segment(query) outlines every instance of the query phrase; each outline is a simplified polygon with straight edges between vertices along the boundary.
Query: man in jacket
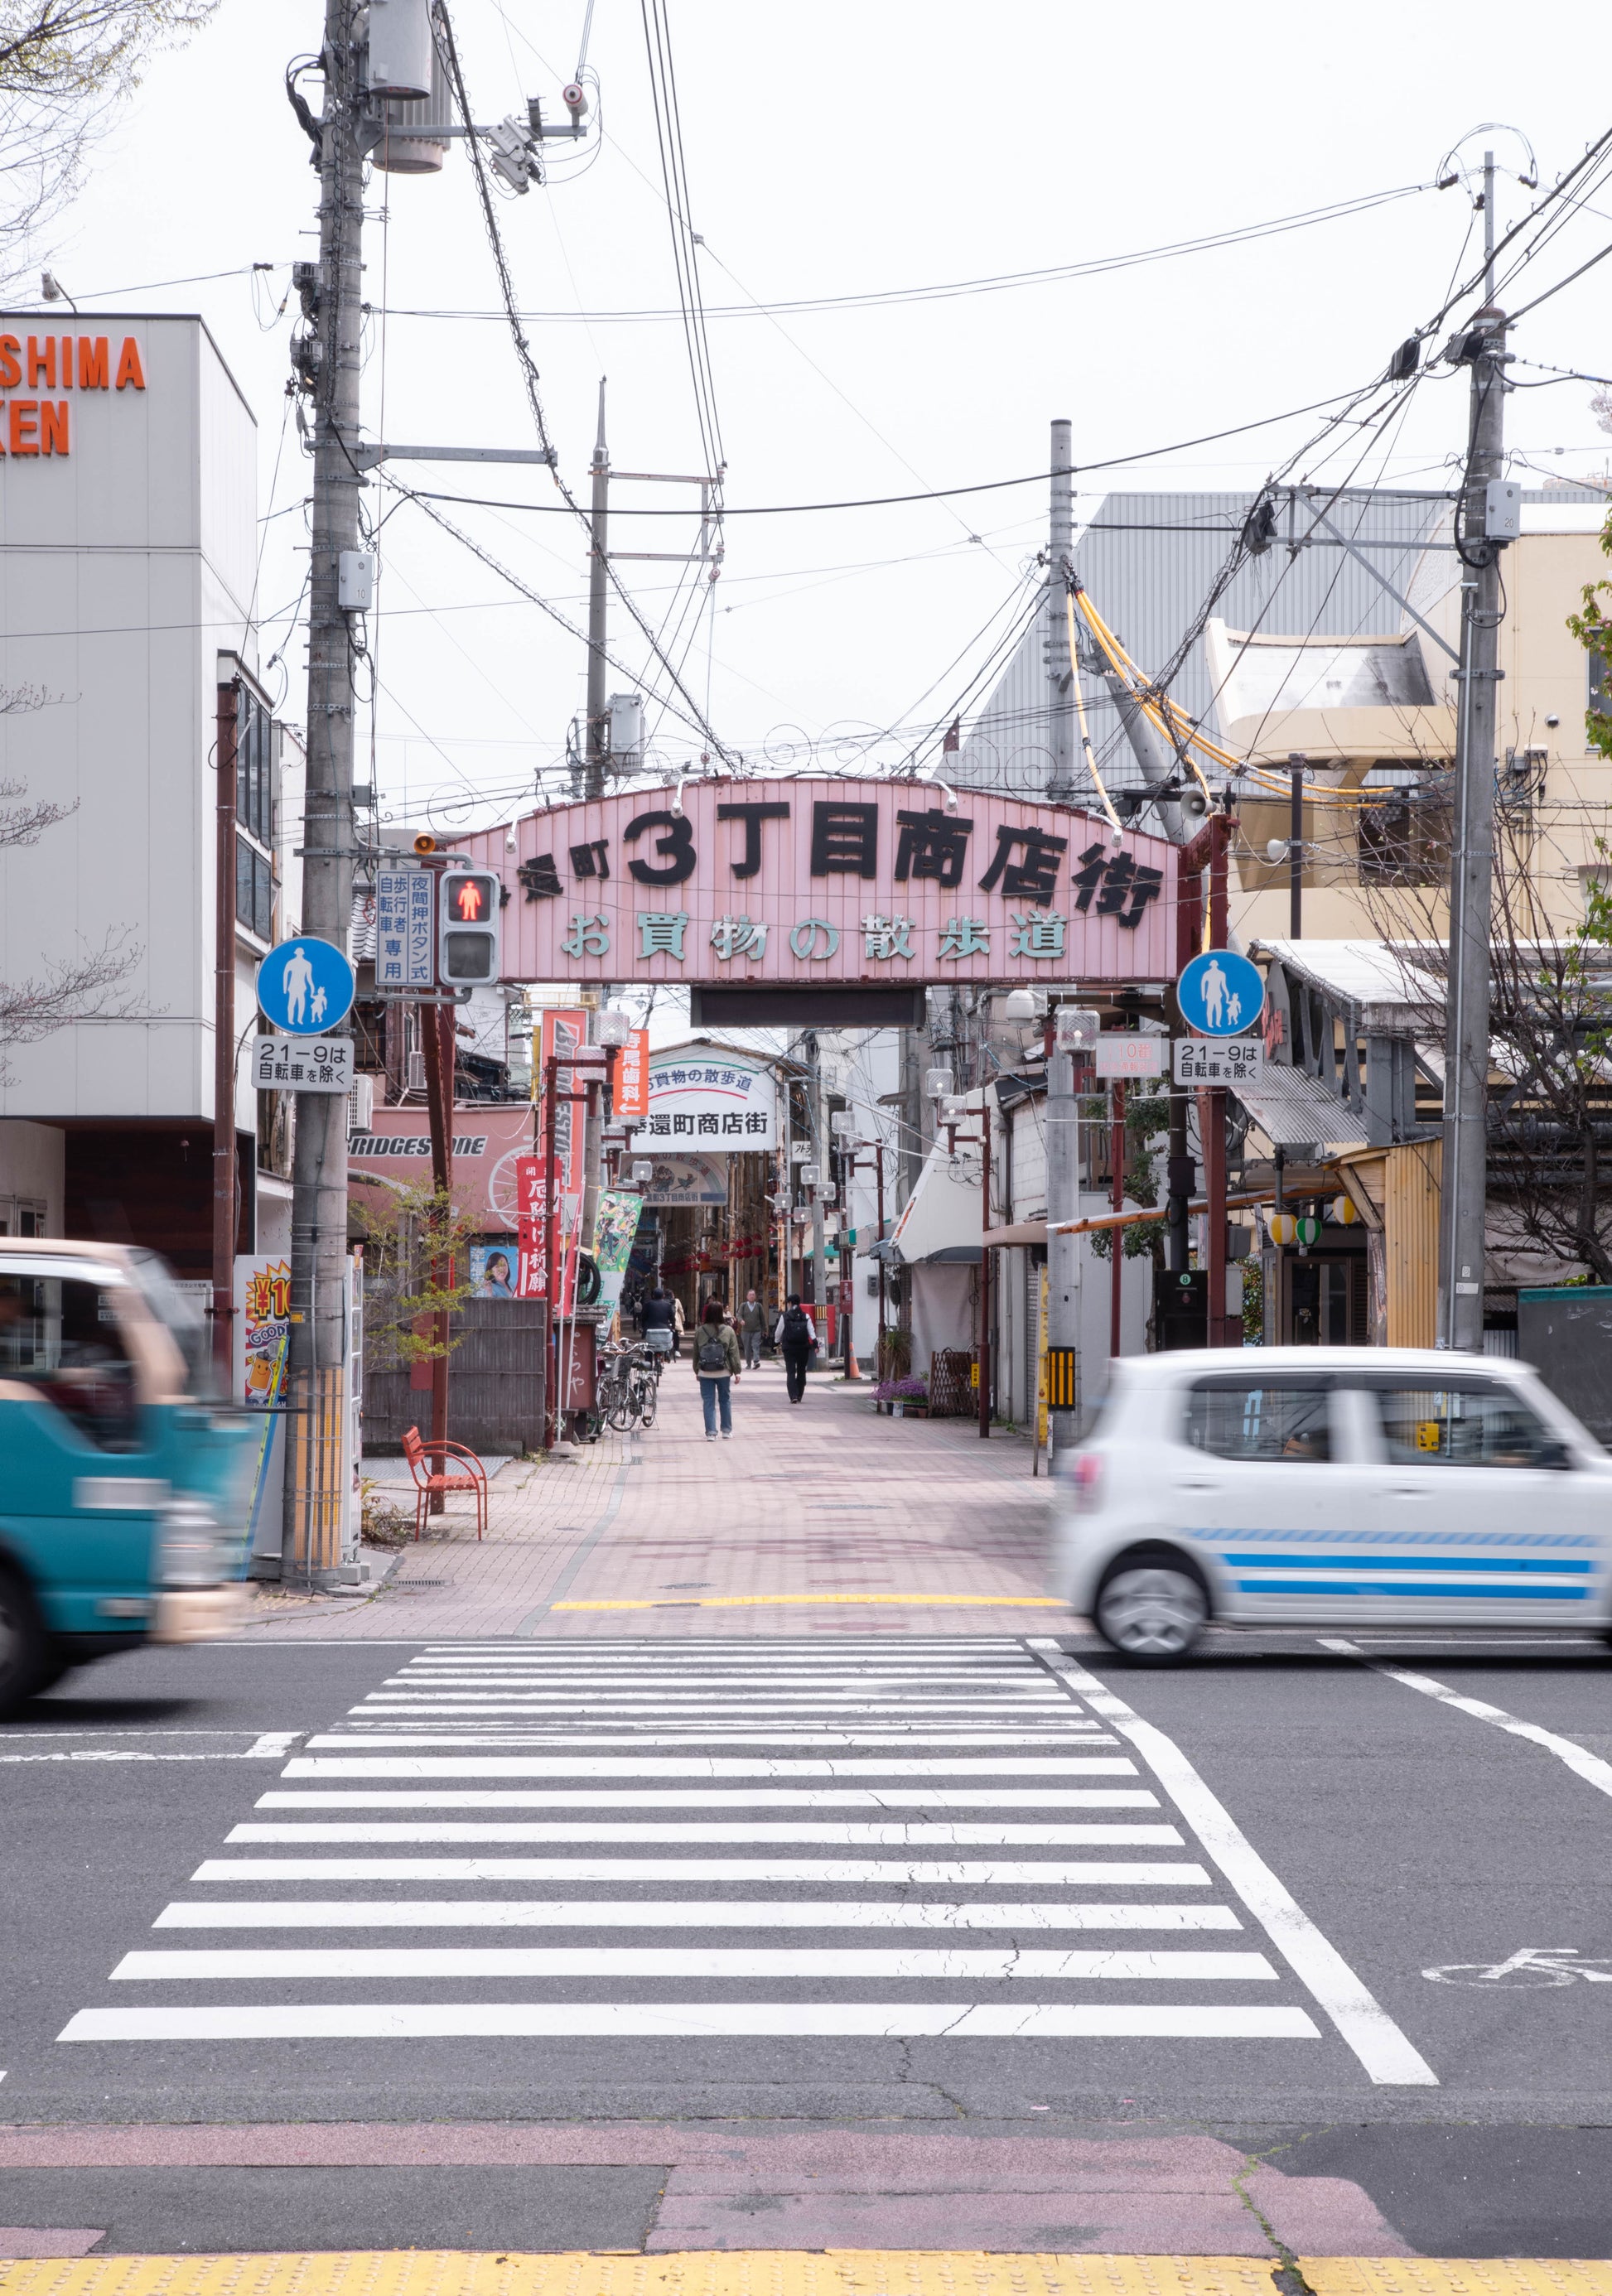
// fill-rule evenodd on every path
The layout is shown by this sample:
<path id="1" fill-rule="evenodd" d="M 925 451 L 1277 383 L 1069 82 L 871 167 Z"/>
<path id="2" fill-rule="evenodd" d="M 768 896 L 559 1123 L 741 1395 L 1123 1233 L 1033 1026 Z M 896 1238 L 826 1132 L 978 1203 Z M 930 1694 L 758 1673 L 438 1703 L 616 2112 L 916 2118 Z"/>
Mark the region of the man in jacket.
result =
<path id="1" fill-rule="evenodd" d="M 658 1280 L 641 1305 L 639 1318 L 641 1332 L 645 1340 L 658 1351 L 676 1355 L 676 1301 Z M 660 1340 L 653 1337 L 656 1332 L 667 1335 Z"/>
<path id="2" fill-rule="evenodd" d="M 753 1287 L 748 1291 L 737 1314 L 737 1326 L 744 1351 L 746 1368 L 759 1368 L 765 1326 L 765 1309 Z"/>
<path id="3" fill-rule="evenodd" d="M 694 1343 L 694 1365 L 700 1387 L 706 1440 L 716 1441 L 719 1409 L 722 1439 L 732 1439 L 731 1384 L 741 1375 L 742 1363 L 738 1338 L 719 1300 L 708 1300 Z"/>
<path id="4" fill-rule="evenodd" d="M 775 1337 L 782 1353 L 785 1369 L 788 1397 L 793 1405 L 803 1400 L 808 1364 L 818 1345 L 814 1321 L 810 1311 L 803 1307 L 799 1294 L 791 1294 L 777 1324 Z"/>

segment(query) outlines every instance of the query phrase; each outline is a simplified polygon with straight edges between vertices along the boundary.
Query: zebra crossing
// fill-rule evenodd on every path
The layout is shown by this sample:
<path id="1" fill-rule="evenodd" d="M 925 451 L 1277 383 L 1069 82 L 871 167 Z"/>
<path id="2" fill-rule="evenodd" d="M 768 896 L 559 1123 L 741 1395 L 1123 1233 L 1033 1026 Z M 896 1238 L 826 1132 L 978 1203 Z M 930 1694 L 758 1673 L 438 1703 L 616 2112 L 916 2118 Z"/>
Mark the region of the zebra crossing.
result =
<path id="1" fill-rule="evenodd" d="M 424 1646 L 299 1753 L 153 1923 L 158 1941 L 127 1952 L 111 1972 L 111 2002 L 82 2007 L 58 2036 L 63 2043 L 373 2039 L 983 2038 L 1319 2042 L 1318 2005 L 1367 2062 L 1320 1981 L 1246 1882 L 1188 1819 L 1114 1698 L 1013 1638 L 823 1640 L 449 1644 Z"/>

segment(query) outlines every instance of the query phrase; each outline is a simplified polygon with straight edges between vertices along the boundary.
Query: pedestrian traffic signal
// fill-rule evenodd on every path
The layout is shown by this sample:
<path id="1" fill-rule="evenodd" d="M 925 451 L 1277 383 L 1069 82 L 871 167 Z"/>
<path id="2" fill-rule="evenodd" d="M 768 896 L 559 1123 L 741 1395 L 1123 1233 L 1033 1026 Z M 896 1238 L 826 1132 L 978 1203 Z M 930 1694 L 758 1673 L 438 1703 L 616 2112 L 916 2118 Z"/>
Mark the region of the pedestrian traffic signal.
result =
<path id="1" fill-rule="evenodd" d="M 500 880 L 494 872 L 449 868 L 441 877 L 439 914 L 439 980 L 447 986 L 489 985 L 499 980 L 499 935 Z"/>

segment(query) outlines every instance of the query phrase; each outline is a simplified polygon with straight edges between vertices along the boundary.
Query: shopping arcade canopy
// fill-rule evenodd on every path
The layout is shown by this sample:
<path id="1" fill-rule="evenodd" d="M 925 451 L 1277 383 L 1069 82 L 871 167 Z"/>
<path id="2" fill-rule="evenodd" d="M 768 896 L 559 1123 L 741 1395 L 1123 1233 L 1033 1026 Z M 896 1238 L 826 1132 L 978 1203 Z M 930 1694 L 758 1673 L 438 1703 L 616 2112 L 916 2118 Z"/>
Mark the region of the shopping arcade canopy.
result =
<path id="1" fill-rule="evenodd" d="M 503 827 L 456 840 L 455 847 L 504 879 L 502 972 L 509 981 L 682 982 L 703 987 L 999 983 L 1166 980 L 1174 973 L 1177 849 L 1146 832 L 1114 834 L 1106 820 L 1070 806 L 968 791 L 955 799 L 933 783 L 716 778 L 670 787 L 640 786 L 530 815 L 516 823 L 512 853 Z"/>

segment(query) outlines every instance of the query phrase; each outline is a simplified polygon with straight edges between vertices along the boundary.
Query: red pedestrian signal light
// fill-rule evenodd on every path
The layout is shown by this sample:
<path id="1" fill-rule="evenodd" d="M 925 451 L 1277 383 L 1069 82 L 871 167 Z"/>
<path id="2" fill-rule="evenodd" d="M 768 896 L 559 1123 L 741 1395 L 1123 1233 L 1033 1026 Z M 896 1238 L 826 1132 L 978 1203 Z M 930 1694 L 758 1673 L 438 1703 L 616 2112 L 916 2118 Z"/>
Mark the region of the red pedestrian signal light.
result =
<path id="1" fill-rule="evenodd" d="M 500 978 L 499 923 L 502 886 L 494 872 L 449 868 L 442 873 L 439 914 L 438 976 L 442 986 L 491 985 Z"/>

